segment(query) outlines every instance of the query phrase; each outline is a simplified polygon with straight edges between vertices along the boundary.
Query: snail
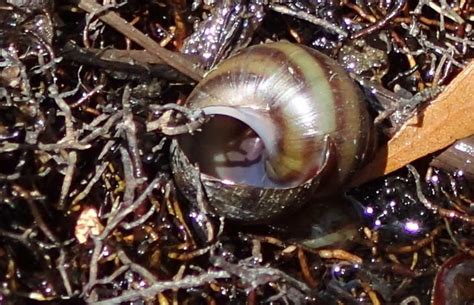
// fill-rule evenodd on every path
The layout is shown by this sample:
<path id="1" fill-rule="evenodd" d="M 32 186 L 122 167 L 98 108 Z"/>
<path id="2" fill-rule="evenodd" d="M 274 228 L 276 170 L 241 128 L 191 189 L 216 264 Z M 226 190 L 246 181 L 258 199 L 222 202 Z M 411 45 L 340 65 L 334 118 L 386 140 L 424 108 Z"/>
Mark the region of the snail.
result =
<path id="1" fill-rule="evenodd" d="M 446 260 L 440 268 L 439 268 L 434 281 L 434 285 L 432 295 L 431 305 L 453 305 L 472 304 L 474 301 L 474 284 L 472 279 L 474 278 L 474 258 L 466 254 L 458 254 Z"/>
<path id="2" fill-rule="evenodd" d="M 192 135 L 187 134 L 174 139 L 171 144 L 172 168 L 177 185 L 185 196 L 194 201 L 201 182 L 210 205 L 217 214 L 236 220 L 253 223 L 270 221 L 298 208 L 312 199 L 340 190 L 369 155 L 373 145 L 372 123 L 361 91 L 342 67 L 329 57 L 306 46 L 284 42 L 275 42 L 250 47 L 225 60 L 207 74 L 189 95 L 185 105 L 191 109 L 201 109 L 209 120 L 202 126 L 202 130 Z"/>

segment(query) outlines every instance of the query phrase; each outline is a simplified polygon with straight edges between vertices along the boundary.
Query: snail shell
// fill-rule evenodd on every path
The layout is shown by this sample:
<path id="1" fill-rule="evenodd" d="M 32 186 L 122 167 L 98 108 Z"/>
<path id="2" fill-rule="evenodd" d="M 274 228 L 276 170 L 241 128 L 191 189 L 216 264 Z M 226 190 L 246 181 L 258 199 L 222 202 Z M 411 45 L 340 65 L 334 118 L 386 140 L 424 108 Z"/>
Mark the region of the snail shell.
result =
<path id="1" fill-rule="evenodd" d="M 474 276 L 474 257 L 464 254 L 459 254 L 446 260 L 438 270 L 434 283 L 431 304 L 434 305 L 456 305 L 471 304 L 474 300 L 474 283 L 472 279 Z"/>
<path id="2" fill-rule="evenodd" d="M 282 215 L 286 211 L 297 208 L 314 196 L 321 182 L 324 186 L 322 193 L 330 193 L 342 186 L 360 165 L 371 148 L 371 135 L 372 125 L 361 92 L 348 75 L 336 62 L 325 55 L 305 46 L 284 42 L 278 42 L 250 47 L 223 62 L 215 69 L 209 72 L 188 97 L 186 104 L 191 109 L 201 109 L 210 118 L 201 131 L 193 135 L 183 135 L 172 142 L 172 166 L 177 185 L 188 198 L 195 199 L 197 186 L 200 178 L 209 202 L 218 214 L 247 222 L 265 222 Z M 199 174 L 193 164 L 199 165 Z"/>

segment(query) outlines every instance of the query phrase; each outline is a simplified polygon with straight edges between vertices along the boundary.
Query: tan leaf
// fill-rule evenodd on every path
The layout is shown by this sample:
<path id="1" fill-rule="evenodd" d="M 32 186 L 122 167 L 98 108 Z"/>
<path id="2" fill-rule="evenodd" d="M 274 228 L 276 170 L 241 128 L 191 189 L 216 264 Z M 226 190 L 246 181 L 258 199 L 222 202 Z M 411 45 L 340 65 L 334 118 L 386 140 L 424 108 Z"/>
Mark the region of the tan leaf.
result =
<path id="1" fill-rule="evenodd" d="M 77 221 L 75 228 L 75 236 L 79 243 L 85 243 L 91 235 L 97 236 L 103 231 L 103 227 L 99 220 L 98 215 L 96 209 L 90 207 L 86 207 L 81 213 Z"/>
<path id="2" fill-rule="evenodd" d="M 474 134 L 474 62 L 470 62 L 468 65 L 434 101 L 430 103 L 415 116 L 408 120 L 397 134 L 385 145 L 378 150 L 373 160 L 358 173 L 351 185 L 355 186 L 392 172 L 406 165 L 415 160 L 444 148 L 448 146 L 457 140 Z"/>

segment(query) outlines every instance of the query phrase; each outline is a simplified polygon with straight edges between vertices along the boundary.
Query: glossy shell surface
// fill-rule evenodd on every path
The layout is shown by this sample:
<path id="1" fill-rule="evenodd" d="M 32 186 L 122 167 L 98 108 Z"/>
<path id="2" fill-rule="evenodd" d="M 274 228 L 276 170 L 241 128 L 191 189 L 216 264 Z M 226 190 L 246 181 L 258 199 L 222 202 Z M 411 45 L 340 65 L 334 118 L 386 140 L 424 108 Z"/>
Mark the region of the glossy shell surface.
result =
<path id="1" fill-rule="evenodd" d="M 218 115 L 221 108 L 226 116 L 234 117 L 250 127 L 261 139 L 268 152 L 266 164 L 273 169 L 270 176 L 277 176 L 275 185 L 262 185 L 229 180 L 204 172 L 199 173 L 192 163 L 200 165 L 201 159 L 194 157 L 201 144 L 190 136 L 184 136 L 172 142 L 172 163 L 175 179 L 182 192 L 193 201 L 196 195 L 196 186 L 201 182 L 209 203 L 217 213 L 233 219 L 249 222 L 265 222 L 280 216 L 314 198 L 321 183 L 321 194 L 327 194 L 339 189 L 360 165 L 371 149 L 372 125 L 361 92 L 344 70 L 333 60 L 323 54 L 305 46 L 283 42 L 251 46 L 223 62 L 214 70 L 210 71 L 189 96 L 185 105 L 193 109 L 202 108 L 206 114 Z M 211 137 L 221 137 L 215 131 Z M 203 157 L 207 154 L 197 153 Z"/>

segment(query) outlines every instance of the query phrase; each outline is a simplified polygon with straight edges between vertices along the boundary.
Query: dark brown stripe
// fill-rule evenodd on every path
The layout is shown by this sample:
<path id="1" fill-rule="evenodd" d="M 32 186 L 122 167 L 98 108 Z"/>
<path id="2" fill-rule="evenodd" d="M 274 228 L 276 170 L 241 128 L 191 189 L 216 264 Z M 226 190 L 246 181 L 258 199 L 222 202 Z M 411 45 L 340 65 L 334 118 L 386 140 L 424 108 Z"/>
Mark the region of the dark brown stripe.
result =
<path id="1" fill-rule="evenodd" d="M 347 74 L 347 72 L 334 61 L 315 52 L 314 55 L 319 61 L 323 67 L 326 74 L 326 78 L 331 80 L 330 83 L 333 93 L 334 100 L 336 127 L 336 144 L 339 149 L 338 156 L 338 166 L 340 170 L 337 177 L 341 185 L 347 178 L 359 165 L 360 159 L 368 149 L 368 116 L 360 90 L 351 78 Z M 352 139 L 357 139 L 357 144 L 355 148 Z M 351 139 L 347 142 L 345 138 Z"/>
<path id="2" fill-rule="evenodd" d="M 341 171 L 337 180 L 341 181 L 348 172 L 358 163 L 354 158 L 366 150 L 365 145 L 367 138 L 362 129 L 360 117 L 365 110 L 361 108 L 360 101 L 352 101 L 358 93 L 358 88 L 352 85 L 351 80 L 343 69 L 338 66 L 336 62 L 321 53 L 305 47 L 298 48 L 314 57 L 324 72 L 327 80 L 331 79 L 329 84 L 331 88 L 333 97 L 333 106 L 336 110 L 334 119 L 336 123 L 335 135 L 331 135 L 331 140 L 335 142 L 336 146 L 342 148 L 337 157 L 339 167 Z M 305 75 L 298 65 L 296 65 L 286 52 L 276 49 L 269 44 L 249 48 L 229 59 L 219 66 L 219 70 L 211 72 L 199 88 L 225 103 L 225 99 L 238 98 L 239 93 L 237 88 L 236 97 L 218 97 L 220 88 L 229 84 L 229 79 L 245 83 L 245 78 L 260 76 L 267 78 L 273 73 L 288 73 L 286 68 L 290 65 L 293 70 L 291 81 L 287 88 L 304 84 L 303 90 L 313 90 L 308 86 Z M 275 124 L 279 127 L 281 136 L 278 140 L 278 149 L 285 151 L 284 139 L 291 133 L 289 128 L 285 123 L 284 115 L 280 108 L 272 107 L 272 114 L 275 118 Z M 315 145 L 309 141 L 305 141 L 299 155 L 305 160 L 309 159 L 314 163 Z M 263 97 L 268 100 L 264 103 L 271 105 L 277 94 L 286 88 L 274 88 Z M 258 74 L 267 68 L 260 69 L 259 65 L 268 65 L 270 59 L 277 71 L 262 75 Z M 358 147 L 354 149 L 352 141 L 353 137 L 359 141 Z M 245 104 L 254 103 L 261 103 L 261 101 L 246 100 Z M 301 173 L 294 171 L 289 176 L 296 177 Z M 314 96 L 316 104 L 310 107 L 317 110 L 317 96 Z M 320 169 L 314 168 L 310 172 L 315 173 Z M 249 71 L 247 75 L 241 75 L 244 71 Z M 345 159 L 341 160 L 342 154 L 346 154 Z M 349 106 L 344 102 L 349 100 Z M 350 141 L 343 141 L 347 137 Z M 348 157 L 347 154 L 356 154 Z M 346 86 L 343 82 L 349 82 Z"/>
<path id="3" fill-rule="evenodd" d="M 308 90 L 305 75 L 301 70 L 291 59 L 288 54 L 280 50 L 276 50 L 269 45 L 254 49 L 254 56 L 261 58 L 268 57 L 268 54 L 271 53 L 271 57 L 286 68 L 284 72 L 288 73 L 287 69 L 290 65 L 293 70 L 292 76 L 293 86 L 299 86 L 304 83 L 306 87 L 302 90 Z M 288 124 L 284 122 L 288 121 L 280 108 L 272 108 L 271 116 L 275 118 L 276 125 L 279 127 L 279 131 L 281 135 L 278 139 L 277 145 L 279 150 L 285 152 L 285 142 L 291 134 Z M 305 177 L 301 177 L 302 173 L 302 170 L 293 170 L 287 173 L 284 182 L 288 182 L 302 179 L 305 181 L 313 177 L 319 168 L 314 168 L 307 173 Z M 309 142 L 303 142 L 303 147 L 299 154 L 299 158 L 303 160 L 310 160 L 312 164 L 314 157 L 314 146 Z M 285 90 L 285 88 L 272 88 L 279 90 Z"/>

